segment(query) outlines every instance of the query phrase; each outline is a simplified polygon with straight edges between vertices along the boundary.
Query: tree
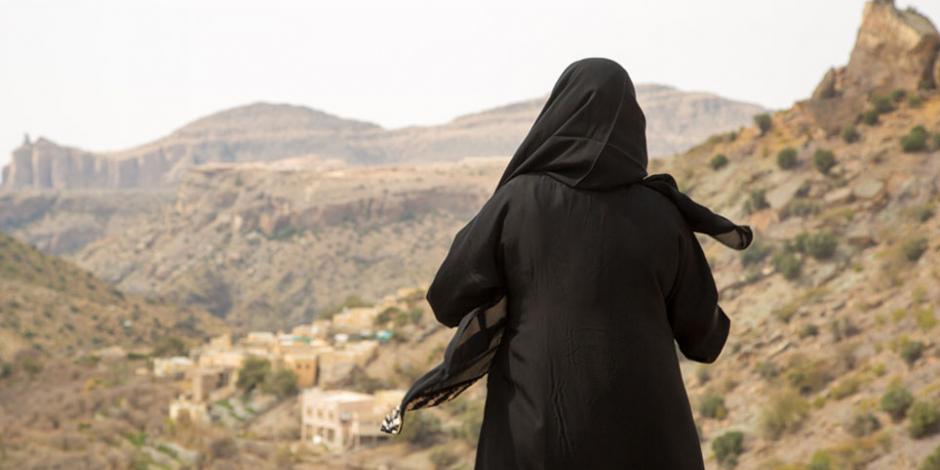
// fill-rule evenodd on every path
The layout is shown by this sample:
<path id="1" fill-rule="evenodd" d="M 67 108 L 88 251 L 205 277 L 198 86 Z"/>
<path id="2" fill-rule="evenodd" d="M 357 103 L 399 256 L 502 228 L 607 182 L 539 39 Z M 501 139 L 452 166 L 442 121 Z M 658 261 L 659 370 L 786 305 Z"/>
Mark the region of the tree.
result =
<path id="1" fill-rule="evenodd" d="M 754 121 L 760 131 L 760 135 L 764 135 L 771 129 L 772 125 L 772 120 L 771 116 L 767 113 L 763 113 L 754 116 Z"/>
<path id="2" fill-rule="evenodd" d="M 187 353 L 187 347 L 184 341 L 180 338 L 176 336 L 164 336 L 159 339 L 154 346 L 152 353 L 153 356 L 158 357 L 185 356 Z"/>
<path id="3" fill-rule="evenodd" d="M 261 388 L 263 392 L 275 395 L 279 398 L 285 398 L 291 396 L 296 395 L 298 391 L 296 374 L 292 371 L 287 369 L 281 369 L 267 375 Z"/>
<path id="4" fill-rule="evenodd" d="M 268 360 L 260 357 L 252 356 L 246 358 L 240 370 L 236 386 L 246 394 L 254 390 L 265 382 L 271 370 L 271 365 Z"/>

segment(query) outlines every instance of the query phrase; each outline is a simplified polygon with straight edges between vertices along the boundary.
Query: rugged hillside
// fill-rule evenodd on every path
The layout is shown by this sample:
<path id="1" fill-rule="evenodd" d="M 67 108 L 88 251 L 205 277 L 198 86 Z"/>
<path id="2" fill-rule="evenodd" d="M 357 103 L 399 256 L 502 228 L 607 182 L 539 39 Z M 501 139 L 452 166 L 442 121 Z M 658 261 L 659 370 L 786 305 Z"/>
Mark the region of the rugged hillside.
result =
<path id="1" fill-rule="evenodd" d="M 184 309 L 136 296 L 127 296 L 69 262 L 47 256 L 0 232 L 0 339 L 0 365 L 19 364 L 19 353 L 66 356 L 115 345 L 143 349 L 169 335 L 198 338 L 218 330 L 221 323 L 203 312 L 192 309 Z"/>
<path id="2" fill-rule="evenodd" d="M 540 109 L 544 98 L 513 104 L 461 117 L 443 125 L 385 130 L 374 124 L 344 119 L 310 108 L 279 104 L 257 103 L 226 110 L 197 120 L 158 140 L 132 149 L 111 153 L 97 153 L 60 145 L 42 137 L 33 143 L 27 137 L 22 146 L 13 152 L 11 164 L 4 168 L 2 189 L 153 188 L 175 182 L 183 169 L 211 162 L 273 161 L 288 158 L 305 158 L 313 160 L 338 159 L 351 164 L 365 164 L 431 161 L 453 161 L 470 156 L 508 155 L 514 150 Z M 706 93 L 686 92 L 658 85 L 640 85 L 637 93 L 649 120 L 652 155 L 667 155 L 685 149 L 708 135 L 740 126 L 763 109 L 755 105 L 737 102 Z"/>
<path id="3" fill-rule="evenodd" d="M 333 167 L 207 166 L 184 175 L 174 206 L 155 217 L 140 219 L 136 224 L 88 246 L 78 257 L 80 263 L 127 291 L 154 293 L 187 304 L 206 308 L 233 325 L 268 329 L 311 319 L 315 313 L 339 304 L 352 293 L 373 299 L 396 288 L 415 285 L 431 277 L 457 229 L 470 218 L 486 198 L 506 161 L 484 159 L 455 164 L 380 167 Z"/>

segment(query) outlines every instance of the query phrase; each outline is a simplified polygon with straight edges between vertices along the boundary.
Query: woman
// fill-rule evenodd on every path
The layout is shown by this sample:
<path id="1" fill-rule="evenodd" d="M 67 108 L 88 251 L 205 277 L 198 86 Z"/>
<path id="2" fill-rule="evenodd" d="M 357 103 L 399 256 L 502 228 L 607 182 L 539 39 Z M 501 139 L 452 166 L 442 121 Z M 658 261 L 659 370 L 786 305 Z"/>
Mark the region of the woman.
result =
<path id="1" fill-rule="evenodd" d="M 729 331 L 729 320 L 719 306 L 717 290 L 708 264 L 693 231 L 707 232 L 732 248 L 743 249 L 751 242 L 751 231 L 711 212 L 680 193 L 669 175 L 648 176 L 644 118 L 627 72 L 612 60 L 593 58 L 574 62 L 562 73 L 535 123 L 509 163 L 491 198 L 458 234 L 428 290 L 427 299 L 440 323 L 454 327 L 477 307 L 488 306 L 505 297 L 505 329 L 488 366 L 487 397 L 476 459 L 476 469 L 703 469 L 700 444 L 680 372 L 674 341 L 688 359 L 710 364 L 719 356 Z"/>

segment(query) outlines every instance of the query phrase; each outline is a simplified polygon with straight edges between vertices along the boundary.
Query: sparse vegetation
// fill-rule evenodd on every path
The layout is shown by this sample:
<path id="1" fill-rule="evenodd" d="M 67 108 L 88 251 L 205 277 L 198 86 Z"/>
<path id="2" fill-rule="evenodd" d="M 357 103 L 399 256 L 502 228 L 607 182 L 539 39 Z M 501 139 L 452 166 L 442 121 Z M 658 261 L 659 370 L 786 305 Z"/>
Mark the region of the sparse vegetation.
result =
<path id="1" fill-rule="evenodd" d="M 923 97 L 919 94 L 914 93 L 908 96 L 907 102 L 909 107 L 914 108 L 918 108 L 922 105 L 923 101 Z"/>
<path id="2" fill-rule="evenodd" d="M 940 470 L 940 445 L 938 445 L 931 454 L 929 454 L 921 464 L 918 470 Z"/>
<path id="3" fill-rule="evenodd" d="M 753 213 L 770 207 L 766 197 L 766 190 L 762 189 L 755 189 L 749 192 L 747 200 L 745 202 L 744 209 L 746 213 Z"/>
<path id="4" fill-rule="evenodd" d="M 844 126 L 841 132 L 841 138 L 847 143 L 853 143 L 859 141 L 860 135 L 856 128 L 856 126 L 852 124 Z"/>
<path id="5" fill-rule="evenodd" d="M 716 394 L 707 394 L 702 400 L 699 407 L 699 412 L 703 417 L 721 420 L 727 416 L 728 411 L 723 398 Z"/>
<path id="6" fill-rule="evenodd" d="M 769 113 L 763 113 L 754 116 L 754 121 L 760 132 L 760 135 L 764 135 L 771 129 L 772 125 L 772 119 Z"/>
<path id="7" fill-rule="evenodd" d="M 766 258 L 774 251 L 771 245 L 757 241 L 741 253 L 740 258 L 741 265 L 745 267 L 757 265 L 763 263 Z"/>
<path id="8" fill-rule="evenodd" d="M 919 237 L 917 238 L 907 240 L 901 247 L 902 252 L 905 259 L 910 262 L 917 262 L 926 251 L 928 244 L 926 237 Z"/>
<path id="9" fill-rule="evenodd" d="M 910 130 L 909 133 L 901 137 L 900 142 L 902 150 L 909 153 L 927 150 L 928 131 L 922 126 L 916 126 Z"/>
<path id="10" fill-rule="evenodd" d="M 776 440 L 785 434 L 799 429 L 809 413 L 809 404 L 805 399 L 793 390 L 785 389 L 772 395 L 761 414 L 759 424 L 764 436 L 771 440 Z"/>
<path id="11" fill-rule="evenodd" d="M 718 170 L 726 166 L 728 162 L 728 158 L 723 154 L 716 154 L 710 161 L 710 167 L 714 170 Z"/>
<path id="12" fill-rule="evenodd" d="M 860 117 L 861 122 L 867 125 L 872 126 L 877 125 L 879 121 L 879 113 L 873 109 L 869 109 L 862 113 Z"/>
<path id="13" fill-rule="evenodd" d="M 799 278 L 801 273 L 802 263 L 801 259 L 793 254 L 788 252 L 779 252 L 773 256 L 773 263 L 775 270 L 783 275 L 786 280 L 795 280 Z"/>
<path id="14" fill-rule="evenodd" d="M 908 366 L 908 367 L 912 367 L 916 361 L 922 357 L 924 348 L 924 344 L 919 341 L 903 340 L 899 348 L 899 354 Z"/>
<path id="15" fill-rule="evenodd" d="M 441 448 L 433 450 L 429 456 L 430 460 L 435 469 L 440 470 L 449 468 L 459 461 L 458 455 L 452 450 L 448 448 Z"/>
<path id="16" fill-rule="evenodd" d="M 238 375 L 236 386 L 246 394 L 254 390 L 264 383 L 267 377 L 271 372 L 271 365 L 268 360 L 260 357 L 252 356 L 245 359 Z"/>
<path id="17" fill-rule="evenodd" d="M 787 244 L 787 249 L 791 251 L 806 254 L 818 260 L 823 260 L 831 258 L 835 253 L 837 245 L 837 238 L 830 232 L 825 232 L 807 233 L 805 232 L 800 234 Z"/>
<path id="18" fill-rule="evenodd" d="M 712 442 L 711 447 L 719 464 L 723 466 L 732 467 L 736 465 L 738 459 L 744 450 L 743 445 L 743 440 L 744 436 L 742 432 L 738 431 L 728 431 L 717 437 Z"/>
<path id="19" fill-rule="evenodd" d="M 815 151 L 813 158 L 814 167 L 822 174 L 828 174 L 837 162 L 834 153 L 827 149 L 819 149 Z"/>
<path id="20" fill-rule="evenodd" d="M 849 433 L 856 437 L 862 437 L 870 435 L 881 428 L 881 424 L 877 417 L 873 414 L 868 412 L 862 412 L 854 415 L 847 427 Z"/>
<path id="21" fill-rule="evenodd" d="M 885 114 L 890 112 L 894 110 L 895 108 L 894 100 L 890 96 L 880 95 L 876 95 L 871 98 L 872 109 L 879 114 Z"/>
<path id="22" fill-rule="evenodd" d="M 940 431 L 940 412 L 934 403 L 927 401 L 915 401 L 907 411 L 908 429 L 911 437 L 917 439 L 932 435 Z"/>
<path id="23" fill-rule="evenodd" d="M 891 384 L 883 395 L 880 403 L 881 409 L 890 415 L 893 420 L 898 421 L 904 418 L 908 409 L 914 401 L 913 396 L 908 389 L 899 383 L 896 382 Z"/>
<path id="24" fill-rule="evenodd" d="M 795 168 L 798 162 L 797 157 L 797 150 L 791 147 L 787 147 L 778 152 L 777 157 L 777 163 L 778 167 L 785 170 Z"/>
<path id="25" fill-rule="evenodd" d="M 907 95 L 907 94 L 906 90 L 902 89 L 896 89 L 890 94 L 891 98 L 895 103 L 899 103 L 903 101 Z"/>

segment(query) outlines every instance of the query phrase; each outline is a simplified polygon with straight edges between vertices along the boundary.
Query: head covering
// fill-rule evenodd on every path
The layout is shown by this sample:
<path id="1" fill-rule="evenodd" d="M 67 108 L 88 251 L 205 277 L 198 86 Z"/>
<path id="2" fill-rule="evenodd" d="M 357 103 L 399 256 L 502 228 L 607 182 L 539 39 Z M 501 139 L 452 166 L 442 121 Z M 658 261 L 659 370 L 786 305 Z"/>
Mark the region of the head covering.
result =
<path id="1" fill-rule="evenodd" d="M 530 130 L 512 157 L 496 187 L 496 191 L 515 176 L 531 173 L 546 174 L 570 187 L 587 190 L 609 190 L 641 183 L 663 194 L 675 204 L 692 230 L 709 235 L 725 245 L 738 250 L 746 248 L 754 237 L 748 226 L 736 224 L 696 202 L 679 190 L 674 178 L 667 174 L 647 175 L 648 158 L 645 133 L 645 117 L 636 99 L 635 87 L 626 70 L 615 61 L 604 58 L 587 58 L 573 62 L 562 72 Z"/>
<path id="2" fill-rule="evenodd" d="M 645 117 L 636 100 L 635 88 L 626 70 L 614 61 L 603 58 L 588 58 L 574 62 L 566 68 L 556 82 L 550 95 L 527 135 L 514 154 L 497 185 L 497 189 L 514 177 L 526 173 L 545 173 L 570 186 L 583 189 L 604 190 L 635 183 L 645 178 L 648 159 L 645 134 Z"/>

